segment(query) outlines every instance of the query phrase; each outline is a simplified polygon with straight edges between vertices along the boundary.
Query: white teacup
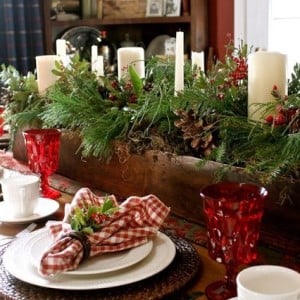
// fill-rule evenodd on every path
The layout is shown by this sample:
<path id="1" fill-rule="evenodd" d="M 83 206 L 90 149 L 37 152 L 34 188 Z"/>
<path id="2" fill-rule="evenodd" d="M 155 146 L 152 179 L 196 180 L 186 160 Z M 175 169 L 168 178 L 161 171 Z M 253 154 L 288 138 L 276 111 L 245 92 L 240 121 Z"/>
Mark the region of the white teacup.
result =
<path id="1" fill-rule="evenodd" d="M 300 274 L 293 270 L 282 266 L 266 265 L 260 265 L 247 268 L 243 270 L 238 274 L 237 279 L 238 300 L 300 300 Z"/>
<path id="2" fill-rule="evenodd" d="M 18 176 L 4 179 L 1 182 L 4 202 L 7 209 L 8 213 L 11 213 L 13 217 L 28 217 L 33 215 L 35 209 L 38 203 L 39 196 L 40 180 L 38 176 L 32 175 L 22 175 Z"/>

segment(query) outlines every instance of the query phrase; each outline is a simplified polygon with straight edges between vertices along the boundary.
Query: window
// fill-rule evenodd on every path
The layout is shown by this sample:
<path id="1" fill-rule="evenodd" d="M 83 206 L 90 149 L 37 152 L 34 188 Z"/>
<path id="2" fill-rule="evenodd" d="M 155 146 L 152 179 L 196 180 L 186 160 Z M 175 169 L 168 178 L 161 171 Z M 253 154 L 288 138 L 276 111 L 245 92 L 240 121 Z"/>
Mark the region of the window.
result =
<path id="1" fill-rule="evenodd" d="M 295 0 L 235 0 L 235 34 L 236 44 L 238 44 L 241 39 L 249 45 L 271 51 L 277 51 L 288 55 L 288 74 L 291 74 L 295 63 L 300 63 L 300 41 L 297 35 L 297 29 L 300 28 L 300 0 Z"/>
<path id="2" fill-rule="evenodd" d="M 269 32 L 269 50 L 276 50 L 280 52 L 288 54 L 288 74 L 290 74 L 293 70 L 295 63 L 300 63 L 300 41 L 298 35 L 298 30 L 300 27 L 300 0 L 272 0 L 272 5 L 271 10 Z"/>

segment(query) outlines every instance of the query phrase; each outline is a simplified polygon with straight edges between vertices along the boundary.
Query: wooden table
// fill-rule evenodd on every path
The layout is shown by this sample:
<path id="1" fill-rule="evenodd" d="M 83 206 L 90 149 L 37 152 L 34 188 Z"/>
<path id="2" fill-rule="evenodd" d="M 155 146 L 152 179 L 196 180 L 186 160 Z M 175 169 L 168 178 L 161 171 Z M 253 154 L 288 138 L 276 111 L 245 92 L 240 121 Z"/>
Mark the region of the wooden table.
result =
<path id="1" fill-rule="evenodd" d="M 205 240 L 205 235 L 204 228 L 196 227 L 199 225 L 191 222 L 194 220 L 186 221 L 177 215 L 176 217 L 179 222 L 169 222 L 168 226 L 174 227 L 176 233 L 181 237 L 187 238 L 194 248 L 198 252 L 201 264 L 200 271 L 189 285 L 189 286 L 184 289 L 184 294 L 189 296 L 181 299 L 188 299 L 199 300 L 206 299 L 205 295 L 203 295 L 206 286 L 210 283 L 223 278 L 224 274 L 224 266 L 216 262 L 209 257 L 206 248 L 202 246 L 205 243 L 199 243 L 198 237 L 202 234 L 200 239 Z M 300 253 L 296 252 L 289 253 L 281 250 L 287 246 L 287 245 L 281 242 L 281 237 L 276 231 L 276 234 L 271 236 L 272 239 L 277 239 L 281 247 L 275 250 L 273 245 L 260 245 L 259 253 L 262 257 L 260 263 L 269 264 L 280 264 L 294 268 L 300 272 Z M 70 179 L 54 173 L 53 187 L 65 191 L 58 200 L 60 208 L 55 214 L 48 218 L 61 220 L 63 216 L 65 204 L 71 202 L 73 195 L 82 185 L 82 183 Z M 4 167 L 21 172 L 27 172 L 28 168 L 26 165 L 10 158 L 4 151 L 3 153 L 2 161 L 6 163 Z M 25 225 L 16 225 L 0 223 L 0 238 L 7 235 L 12 236 L 27 226 Z M 197 237 L 191 238 L 185 234 L 181 234 L 182 228 L 179 226 L 181 222 L 184 223 L 183 227 L 188 228 L 192 228 Z M 16 284 L 23 284 L 23 282 L 18 282 L 12 278 L 9 278 L 13 285 L 9 288 L 14 288 Z M 39 227 L 43 227 L 47 219 L 44 219 L 38 222 Z M 6 299 L 18 300 L 23 298 L 18 298 L 12 297 L 8 298 L 4 297 Z M 35 297 L 25 297 L 25 299 L 40 299 Z M 169 300 L 176 300 L 172 296 Z M 0 300 L 2 294 L 0 288 Z M 54 289 L 52 293 L 56 293 Z M 91 298 L 87 297 L 88 300 Z"/>
<path id="2" fill-rule="evenodd" d="M 200 295 L 192 299 L 198 300 L 203 299 L 207 299 L 202 293 L 205 289 L 206 285 L 211 282 L 219 279 L 224 276 L 224 269 L 222 265 L 215 262 L 208 256 L 206 248 L 195 244 L 193 244 L 194 247 L 199 254 L 201 262 L 201 271 L 196 276 L 192 282 L 186 289 L 187 294 Z M 0 239 L 6 236 L 13 236 L 28 225 L 25 224 L 8 224 L 2 223 L 0 226 Z M 72 195 L 64 193 L 58 200 L 60 207 L 58 211 L 53 215 L 52 214 L 51 219 L 55 219 L 59 220 L 62 218 L 64 210 L 64 204 L 70 202 L 72 199 Z M 47 219 L 45 219 L 37 223 L 39 227 L 43 227 Z"/>

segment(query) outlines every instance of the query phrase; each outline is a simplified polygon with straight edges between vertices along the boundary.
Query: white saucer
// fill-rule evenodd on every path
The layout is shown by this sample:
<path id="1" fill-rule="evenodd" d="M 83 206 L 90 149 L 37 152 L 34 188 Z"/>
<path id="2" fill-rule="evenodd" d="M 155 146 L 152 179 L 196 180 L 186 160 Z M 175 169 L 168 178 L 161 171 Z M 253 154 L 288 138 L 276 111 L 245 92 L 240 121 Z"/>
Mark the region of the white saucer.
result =
<path id="1" fill-rule="evenodd" d="M 57 211 L 59 207 L 59 203 L 56 201 L 51 199 L 45 198 L 39 198 L 38 203 L 38 204 L 33 215 L 26 217 L 17 217 L 11 216 L 5 204 L 5 202 L 0 202 L 0 222 L 10 223 L 15 224 L 19 224 L 28 223 L 37 220 L 41 219 L 50 215 Z"/>

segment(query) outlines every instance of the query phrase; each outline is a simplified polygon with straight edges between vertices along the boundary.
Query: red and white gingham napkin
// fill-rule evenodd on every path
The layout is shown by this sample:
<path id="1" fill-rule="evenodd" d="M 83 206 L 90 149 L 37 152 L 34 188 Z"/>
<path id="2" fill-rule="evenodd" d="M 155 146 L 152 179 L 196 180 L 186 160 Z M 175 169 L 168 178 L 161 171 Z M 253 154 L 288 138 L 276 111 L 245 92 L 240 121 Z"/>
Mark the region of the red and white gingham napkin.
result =
<path id="1" fill-rule="evenodd" d="M 84 236 L 89 240 L 90 247 L 90 256 L 94 256 L 103 253 L 120 251 L 134 247 L 146 243 L 149 237 L 156 234 L 160 226 L 168 215 L 170 208 L 166 206 L 154 195 L 150 195 L 143 197 L 138 197 L 134 196 L 130 197 L 119 206 L 120 209 L 114 213 L 107 223 L 98 231 Z M 67 233 L 72 231 L 69 221 L 71 215 L 76 207 L 86 207 L 90 205 L 102 205 L 104 201 L 104 197 L 95 196 L 88 188 L 82 188 L 76 194 L 71 204 L 66 209 L 63 221 L 49 221 L 46 225 L 54 241 L 50 248 L 46 250 L 41 259 L 39 268 L 39 272 L 43 275 L 51 275 L 70 270 L 76 269 L 82 260 L 84 255 L 85 250 L 81 241 L 73 237 L 65 236 Z M 112 194 L 109 198 L 117 205 L 117 200 Z"/>

